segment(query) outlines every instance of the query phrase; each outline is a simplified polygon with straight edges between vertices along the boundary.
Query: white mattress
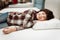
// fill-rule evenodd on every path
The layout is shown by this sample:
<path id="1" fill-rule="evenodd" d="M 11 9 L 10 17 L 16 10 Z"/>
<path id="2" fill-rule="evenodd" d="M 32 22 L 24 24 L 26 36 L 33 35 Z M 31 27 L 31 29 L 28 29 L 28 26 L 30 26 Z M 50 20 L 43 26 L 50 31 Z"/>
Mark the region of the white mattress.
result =
<path id="1" fill-rule="evenodd" d="M 14 32 L 11 33 L 6 35 L 4 34 L 3 33 L 1 28 L 0 30 L 0 40 L 60 40 L 60 30 L 58 29 L 59 30 L 54 29 L 50 30 L 34 30 L 30 28 L 31 29 L 27 29 Z"/>

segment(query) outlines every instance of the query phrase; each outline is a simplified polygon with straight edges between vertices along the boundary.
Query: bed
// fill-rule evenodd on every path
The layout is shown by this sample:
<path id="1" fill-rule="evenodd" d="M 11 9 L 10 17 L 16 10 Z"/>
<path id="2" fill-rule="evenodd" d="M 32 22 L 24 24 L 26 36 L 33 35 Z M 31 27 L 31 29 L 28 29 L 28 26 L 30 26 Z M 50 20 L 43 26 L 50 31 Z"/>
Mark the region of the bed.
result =
<path id="1" fill-rule="evenodd" d="M 2 29 L 3 31 L 3 27 L 1 30 L 0 28 L 0 40 L 60 40 L 60 29 L 53 29 L 41 30 L 35 30 L 31 28 L 27 29 L 14 32 L 13 32 L 9 34 L 3 34 Z M 40 9 L 34 8 L 25 8 L 27 9 L 24 8 L 6 8 L 2 10 L 1 9 L 0 13 L 11 12 L 23 12 L 24 9 L 26 10 L 29 9 L 34 9 L 38 11 Z"/>

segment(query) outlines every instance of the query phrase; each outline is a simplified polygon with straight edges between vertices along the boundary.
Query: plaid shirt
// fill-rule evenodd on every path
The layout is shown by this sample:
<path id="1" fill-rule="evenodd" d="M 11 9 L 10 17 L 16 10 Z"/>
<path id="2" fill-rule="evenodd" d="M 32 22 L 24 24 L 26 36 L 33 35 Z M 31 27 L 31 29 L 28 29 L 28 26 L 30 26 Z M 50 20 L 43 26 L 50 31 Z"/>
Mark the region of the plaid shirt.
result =
<path id="1" fill-rule="evenodd" d="M 9 26 L 14 26 L 12 25 L 16 26 L 17 30 L 19 30 L 27 28 L 31 28 L 32 27 L 34 23 L 33 22 L 34 18 L 34 14 L 37 12 L 34 10 L 27 10 L 21 13 L 17 12 L 9 12 L 8 15 L 7 22 Z"/>

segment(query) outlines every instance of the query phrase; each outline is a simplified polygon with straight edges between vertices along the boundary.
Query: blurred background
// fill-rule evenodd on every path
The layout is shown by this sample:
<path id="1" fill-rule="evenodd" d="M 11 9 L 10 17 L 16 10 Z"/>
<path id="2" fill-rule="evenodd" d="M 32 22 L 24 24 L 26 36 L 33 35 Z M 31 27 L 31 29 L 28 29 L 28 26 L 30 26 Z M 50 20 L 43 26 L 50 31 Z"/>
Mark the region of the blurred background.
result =
<path id="1" fill-rule="evenodd" d="M 45 3 L 45 8 L 52 10 L 56 18 L 60 19 L 60 0 L 46 0 Z"/>
<path id="2" fill-rule="evenodd" d="M 0 10 L 4 8 L 8 7 L 8 5 L 15 4 L 21 3 L 19 4 L 24 3 L 32 2 L 34 5 L 32 6 L 39 8 L 40 9 L 45 8 L 49 9 L 53 11 L 56 18 L 60 19 L 60 0 L 0 0 Z"/>

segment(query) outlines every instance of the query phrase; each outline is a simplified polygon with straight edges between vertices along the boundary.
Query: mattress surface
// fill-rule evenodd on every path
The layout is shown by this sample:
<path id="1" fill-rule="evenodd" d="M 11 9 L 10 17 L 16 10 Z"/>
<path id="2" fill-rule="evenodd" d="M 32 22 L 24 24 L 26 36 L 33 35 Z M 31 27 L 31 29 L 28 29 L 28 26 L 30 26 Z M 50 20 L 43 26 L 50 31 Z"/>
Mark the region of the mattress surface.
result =
<path id="1" fill-rule="evenodd" d="M 30 29 L 21 30 L 19 31 L 13 32 L 9 34 L 3 34 L 2 30 L 4 29 L 0 29 L 0 40 L 60 40 L 60 29 L 56 29 L 44 30 L 34 30 L 30 28 Z"/>

